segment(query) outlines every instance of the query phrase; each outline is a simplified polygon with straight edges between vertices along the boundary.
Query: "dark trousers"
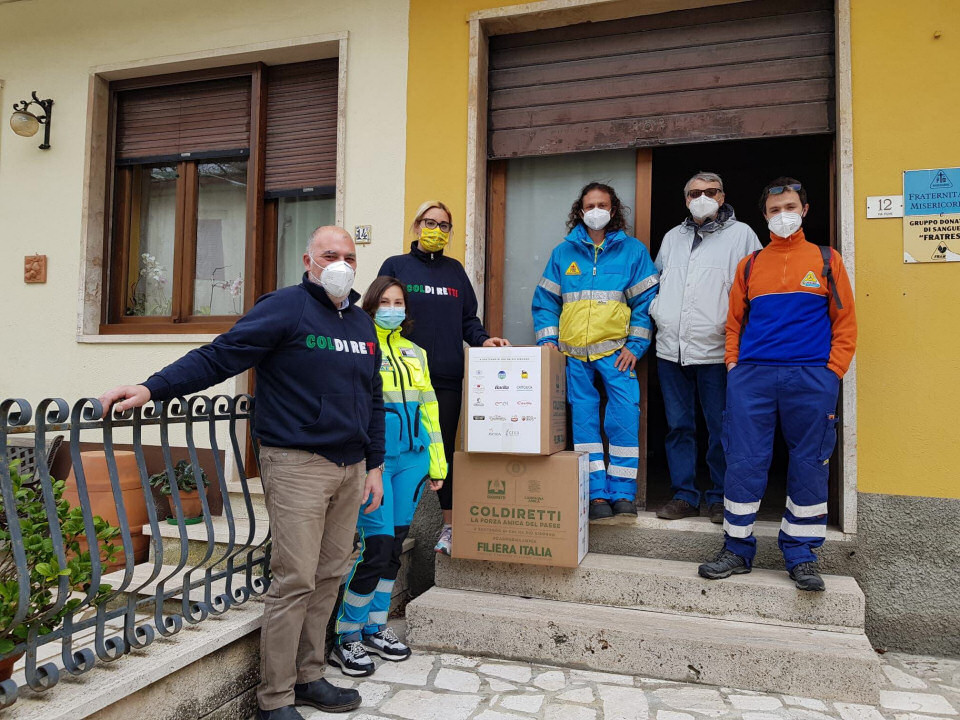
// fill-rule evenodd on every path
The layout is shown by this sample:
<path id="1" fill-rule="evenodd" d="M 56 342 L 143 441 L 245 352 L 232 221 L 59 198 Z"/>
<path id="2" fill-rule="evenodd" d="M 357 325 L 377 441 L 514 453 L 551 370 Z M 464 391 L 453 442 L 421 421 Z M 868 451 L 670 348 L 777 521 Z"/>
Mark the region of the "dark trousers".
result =
<path id="1" fill-rule="evenodd" d="M 668 429 L 665 443 L 673 496 L 698 508 L 700 501 L 700 492 L 696 486 L 696 476 L 698 451 L 696 431 L 696 398 L 698 394 L 708 433 L 708 442 L 706 458 L 710 473 L 712 487 L 705 492 L 707 505 L 722 503 L 726 464 L 722 444 L 722 421 L 725 404 L 727 370 L 723 363 L 681 366 L 677 363 L 658 358 L 658 371 L 661 389 L 664 400 Z"/>
<path id="2" fill-rule="evenodd" d="M 442 510 L 452 510 L 453 456 L 456 449 L 456 440 L 461 411 L 462 395 L 462 389 L 435 388 L 438 404 L 440 427 L 448 469 L 448 474 L 442 487 L 437 493 L 440 506 Z"/>

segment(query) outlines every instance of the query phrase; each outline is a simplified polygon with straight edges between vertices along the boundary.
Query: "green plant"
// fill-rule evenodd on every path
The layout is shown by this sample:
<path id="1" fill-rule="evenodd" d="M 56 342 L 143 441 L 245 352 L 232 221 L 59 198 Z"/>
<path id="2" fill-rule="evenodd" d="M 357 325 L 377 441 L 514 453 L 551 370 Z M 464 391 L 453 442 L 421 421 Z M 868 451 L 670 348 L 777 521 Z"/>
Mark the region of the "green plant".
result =
<path id="1" fill-rule="evenodd" d="M 10 530 L 2 497 L 0 497 L 0 656 L 8 653 L 35 628 L 41 636 L 50 633 L 60 625 L 64 617 L 81 605 L 82 597 L 71 597 L 57 612 L 47 615 L 57 602 L 60 577 L 66 575 L 71 592 L 87 592 L 92 575 L 91 555 L 86 536 L 81 508 L 71 506 L 63 497 L 65 481 L 52 480 L 52 486 L 58 520 L 64 543 L 66 567 L 60 568 L 55 553 L 40 483 L 28 484 L 19 473 L 19 461 L 14 461 L 9 468 L 30 581 L 29 605 L 25 619 L 17 625 L 12 624 L 18 608 L 19 580 L 11 543 Z M 95 547 L 99 547 L 101 563 L 113 563 L 121 549 L 111 541 L 120 533 L 120 529 L 112 526 L 100 517 L 94 516 L 96 538 Z M 103 601 L 112 589 L 110 585 L 101 584 L 93 599 L 93 606 Z"/>
<path id="2" fill-rule="evenodd" d="M 197 490 L 198 484 L 193 470 L 193 466 L 188 460 L 182 459 L 174 465 L 174 477 L 180 492 L 192 492 Z M 150 476 L 149 482 L 152 487 L 158 489 L 161 495 L 168 496 L 172 494 L 166 470 Z M 205 488 L 209 486 L 208 480 L 205 471 L 200 467 L 200 480 Z"/>

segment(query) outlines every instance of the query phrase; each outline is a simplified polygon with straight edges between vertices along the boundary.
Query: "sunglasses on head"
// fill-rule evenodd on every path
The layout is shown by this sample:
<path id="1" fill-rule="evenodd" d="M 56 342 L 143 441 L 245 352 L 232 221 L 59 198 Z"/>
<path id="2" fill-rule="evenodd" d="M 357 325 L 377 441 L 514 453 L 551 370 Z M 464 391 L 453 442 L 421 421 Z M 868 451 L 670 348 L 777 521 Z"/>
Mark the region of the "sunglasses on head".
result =
<path id="1" fill-rule="evenodd" d="M 692 199 L 698 198 L 702 195 L 705 195 L 710 198 L 715 198 L 718 194 L 722 192 L 722 189 L 716 188 L 708 188 L 703 190 L 697 189 L 692 189 L 687 192 L 687 196 Z"/>
<path id="2" fill-rule="evenodd" d="M 776 186 L 768 188 L 768 195 L 778 195 L 788 190 L 791 190 L 798 193 L 802 190 L 802 185 L 798 183 Z"/>

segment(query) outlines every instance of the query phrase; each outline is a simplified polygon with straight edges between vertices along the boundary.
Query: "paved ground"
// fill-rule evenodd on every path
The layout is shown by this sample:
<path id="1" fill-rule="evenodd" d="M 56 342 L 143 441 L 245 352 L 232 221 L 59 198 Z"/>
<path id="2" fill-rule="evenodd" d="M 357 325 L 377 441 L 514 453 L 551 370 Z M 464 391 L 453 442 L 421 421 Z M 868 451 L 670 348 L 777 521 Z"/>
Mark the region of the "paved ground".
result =
<path id="1" fill-rule="evenodd" d="M 859 705 L 642 678 L 464 656 L 420 652 L 404 663 L 381 663 L 373 676 L 352 682 L 331 668 L 326 677 L 339 685 L 359 688 L 364 706 L 352 713 L 335 717 L 354 720 L 394 719 L 428 720 L 672 720 L 952 720 L 960 709 L 960 660 L 892 654 L 882 656 L 885 679 L 880 706 Z M 333 716 L 301 707 L 304 718 L 316 720 Z"/>

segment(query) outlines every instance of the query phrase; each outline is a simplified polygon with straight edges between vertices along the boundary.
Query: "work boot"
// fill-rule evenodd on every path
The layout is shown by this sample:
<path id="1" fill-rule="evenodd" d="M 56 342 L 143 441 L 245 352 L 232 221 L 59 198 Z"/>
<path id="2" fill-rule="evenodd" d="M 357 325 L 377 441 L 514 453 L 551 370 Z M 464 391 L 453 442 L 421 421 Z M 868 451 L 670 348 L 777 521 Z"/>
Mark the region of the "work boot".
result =
<path id="1" fill-rule="evenodd" d="M 591 501 L 589 508 L 589 522 L 605 521 L 613 518 L 614 512 L 609 502 L 603 498 Z"/>
<path id="2" fill-rule="evenodd" d="M 825 591 L 825 585 L 823 580 L 818 571 L 816 562 L 805 562 L 797 565 L 788 572 L 790 578 L 794 580 L 797 588 L 806 591 Z"/>
<path id="3" fill-rule="evenodd" d="M 297 711 L 293 705 L 290 705 L 272 710 L 268 710 L 258 709 L 257 720 L 304 720 L 303 716 Z"/>
<path id="4" fill-rule="evenodd" d="M 656 512 L 656 516 L 663 519 L 674 520 L 690 517 L 694 517 L 699 515 L 699 508 L 694 506 L 682 499 L 678 498 L 674 498 Z"/>
<path id="5" fill-rule="evenodd" d="M 368 654 L 364 643 L 360 641 L 353 641 L 334 644 L 329 657 L 329 663 L 339 668 L 344 675 L 353 676 L 368 676 L 374 673 L 376 666 Z"/>
<path id="6" fill-rule="evenodd" d="M 376 655 L 382 659 L 396 662 L 403 661 L 410 657 L 413 652 L 397 636 L 392 628 L 387 627 L 378 632 L 370 635 L 363 634 L 363 643 L 368 653 Z"/>
<path id="7" fill-rule="evenodd" d="M 715 524 L 722 524 L 724 520 L 724 507 L 722 503 L 711 503 L 708 509 L 710 521 Z"/>
<path id="8" fill-rule="evenodd" d="M 625 498 L 614 501 L 612 505 L 612 511 L 615 516 L 630 520 L 637 517 L 637 509 L 634 501 Z"/>
<path id="9" fill-rule="evenodd" d="M 333 685 L 326 680 L 322 678 L 308 683 L 294 685 L 295 697 L 295 704 L 311 706 L 324 712 L 334 713 L 347 712 L 360 706 L 361 700 L 358 690 L 352 689 L 340 688 Z"/>
<path id="10" fill-rule="evenodd" d="M 744 558 L 724 548 L 719 553 L 713 561 L 699 565 L 698 572 L 700 576 L 709 579 L 721 579 L 726 578 L 733 574 L 744 574 L 749 573 L 751 569 Z"/>

